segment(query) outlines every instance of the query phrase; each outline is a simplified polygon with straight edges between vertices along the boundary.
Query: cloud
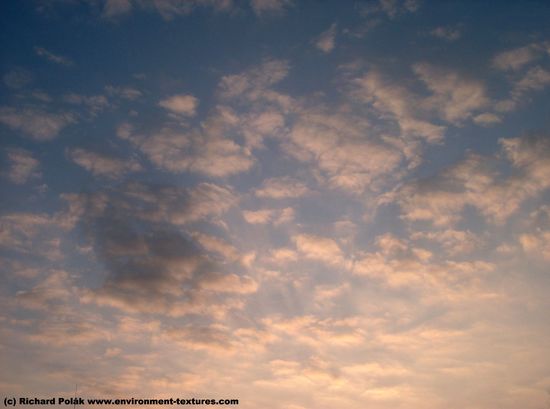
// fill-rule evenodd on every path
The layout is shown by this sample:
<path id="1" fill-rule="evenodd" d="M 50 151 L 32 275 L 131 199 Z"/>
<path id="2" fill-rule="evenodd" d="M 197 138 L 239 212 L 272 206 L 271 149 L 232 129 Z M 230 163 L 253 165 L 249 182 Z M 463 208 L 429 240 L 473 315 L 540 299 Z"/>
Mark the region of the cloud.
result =
<path id="1" fill-rule="evenodd" d="M 152 11 L 158 13 L 165 20 L 170 21 L 176 17 L 189 15 L 196 9 L 200 7 L 211 8 L 215 11 L 224 12 L 230 12 L 234 7 L 233 0 L 163 0 L 147 1 L 139 0 L 135 1 L 125 0 L 107 0 L 103 6 L 102 16 L 106 18 L 116 18 L 130 13 L 135 9 L 139 9 L 147 11 Z"/>
<path id="2" fill-rule="evenodd" d="M 257 197 L 264 198 L 275 199 L 296 198 L 304 196 L 310 193 L 310 190 L 307 185 L 296 179 L 287 176 L 285 177 L 265 179 L 262 183 L 261 187 L 256 189 L 254 192 Z"/>
<path id="3" fill-rule="evenodd" d="M 219 85 L 222 97 L 229 98 L 241 97 L 243 96 L 252 101 L 266 96 L 265 90 L 272 85 L 276 84 L 287 76 L 289 71 L 289 65 L 287 61 L 282 60 L 266 59 L 263 63 L 240 74 L 235 74 L 223 76 Z"/>
<path id="4" fill-rule="evenodd" d="M 175 114 L 181 115 L 189 117 L 195 116 L 198 103 L 197 98 L 191 95 L 183 94 L 178 94 L 180 95 L 175 95 L 168 98 L 164 99 L 159 102 L 159 106 L 164 108 Z"/>
<path id="5" fill-rule="evenodd" d="M 255 224 L 266 224 L 272 220 L 274 211 L 271 209 L 262 209 L 264 210 L 250 211 L 243 211 L 243 216 L 248 223 Z"/>
<path id="6" fill-rule="evenodd" d="M 457 27 L 446 26 L 441 26 L 432 30 L 430 33 L 432 36 L 443 39 L 447 41 L 454 41 L 459 40 L 462 35 L 462 31 Z"/>
<path id="7" fill-rule="evenodd" d="M 40 162 L 32 155 L 32 153 L 23 149 L 8 149 L 7 154 L 10 167 L 6 175 L 11 182 L 15 184 L 24 184 L 33 179 L 40 178 L 42 175 L 39 170 L 40 166 Z"/>
<path id="8" fill-rule="evenodd" d="M 497 268 L 494 264 L 481 260 L 455 261 L 436 256 L 424 248 L 416 246 L 409 241 L 385 234 L 376 238 L 377 247 L 379 251 L 358 253 L 352 268 L 353 273 L 359 276 L 366 277 L 380 281 L 391 287 L 413 288 L 435 298 L 441 297 L 447 300 L 459 300 L 464 297 L 468 298 L 476 294 L 480 297 L 484 296 L 483 292 L 478 289 L 480 278 L 493 272 Z M 451 233 L 443 233 L 444 237 L 455 239 Z"/>
<path id="9" fill-rule="evenodd" d="M 95 95 L 89 96 L 72 93 L 63 96 L 63 100 L 67 103 L 74 105 L 78 105 L 83 106 L 87 108 L 90 115 L 93 117 L 97 116 L 98 114 L 110 106 L 109 100 L 103 95 Z"/>
<path id="10" fill-rule="evenodd" d="M 514 110 L 525 100 L 528 93 L 541 90 L 550 85 L 550 72 L 539 66 L 535 66 L 531 68 L 519 78 L 512 82 L 512 89 L 509 98 L 497 102 L 495 109 L 500 112 L 509 112 Z"/>
<path id="11" fill-rule="evenodd" d="M 286 7 L 290 7 L 293 3 L 292 0 L 250 0 L 250 4 L 253 10 L 256 15 L 261 16 L 268 14 L 278 14 L 283 12 Z"/>
<path id="12" fill-rule="evenodd" d="M 445 226 L 453 224 L 460 220 L 466 204 L 475 208 L 492 223 L 502 223 L 518 210 L 526 199 L 537 196 L 550 187 L 549 176 L 550 139 L 544 134 L 533 134 L 516 138 L 500 139 L 502 150 L 512 167 L 512 173 L 507 177 L 498 173 L 495 158 L 489 158 L 474 154 L 470 154 L 463 160 L 447 169 L 435 177 L 406 184 L 394 194 L 387 195 L 385 200 L 393 201 L 392 196 L 400 204 L 403 218 L 410 221 L 422 220 L 431 221 L 437 226 Z"/>
<path id="13" fill-rule="evenodd" d="M 53 63 L 64 66 L 69 67 L 74 65 L 73 61 L 67 57 L 52 53 L 52 52 L 42 47 L 35 47 L 34 50 L 37 55 L 44 58 Z"/>
<path id="14" fill-rule="evenodd" d="M 548 43 L 540 42 L 542 43 L 534 43 L 521 47 L 499 53 L 493 59 L 493 66 L 499 70 L 516 71 L 538 59 L 548 50 Z"/>
<path id="15" fill-rule="evenodd" d="M 206 251 L 215 253 L 221 255 L 225 260 L 232 261 L 237 261 L 240 257 L 239 252 L 236 247 L 235 247 L 221 238 L 199 232 L 194 232 L 192 236 Z"/>
<path id="16" fill-rule="evenodd" d="M 384 14 L 391 19 L 393 19 L 401 15 L 416 12 L 420 6 L 420 1 L 416 0 L 378 0 L 378 2 L 373 2 L 366 5 L 361 8 L 361 13 L 363 17 L 379 14 Z"/>
<path id="17" fill-rule="evenodd" d="M 524 252 L 532 257 L 536 258 L 540 257 L 546 260 L 550 260 L 550 231 L 542 231 L 535 234 L 530 234 L 526 233 L 519 236 L 519 242 Z"/>
<path id="18" fill-rule="evenodd" d="M 417 240 L 427 240 L 440 245 L 444 249 L 446 253 L 452 256 L 469 253 L 481 247 L 483 243 L 481 239 L 471 232 L 467 230 L 444 229 L 446 230 L 440 230 L 425 232 L 420 231 L 412 234 L 410 239 Z"/>
<path id="19" fill-rule="evenodd" d="M 245 116 L 239 124 L 246 141 L 246 146 L 250 148 L 264 148 L 264 139 L 268 137 L 279 138 L 287 131 L 284 127 L 285 123 L 285 118 L 281 113 L 276 110 L 271 108 L 268 108 L 259 112 L 252 112 L 248 115 Z"/>
<path id="20" fill-rule="evenodd" d="M 470 79 L 462 78 L 458 73 L 436 67 L 430 64 L 422 63 L 413 65 L 413 69 L 415 73 L 426 85 L 434 94 L 423 102 L 433 109 L 438 110 L 446 121 L 456 124 L 471 117 L 472 113 L 481 109 L 488 105 L 489 100 L 486 94 L 485 86 L 481 82 Z"/>
<path id="21" fill-rule="evenodd" d="M 380 179 L 390 174 L 401 162 L 403 158 L 400 152 L 387 142 L 369 136 L 371 130 L 370 123 L 363 118 L 317 109 L 311 109 L 301 112 L 289 133 L 289 140 L 285 143 L 285 148 L 289 154 L 304 162 L 314 162 L 326 177 L 330 186 L 339 188 L 353 192 L 360 192 L 366 189 L 375 190 L 379 188 Z"/>
<path id="22" fill-rule="evenodd" d="M 315 41 L 315 46 L 324 53 L 328 53 L 332 52 L 335 47 L 335 43 L 336 31 L 337 27 L 336 23 L 333 23 L 328 30 L 324 31 Z"/>
<path id="23" fill-rule="evenodd" d="M 391 114 L 399 126 L 404 135 L 416 136 L 424 139 L 429 142 L 435 142 L 439 141 L 443 138 L 445 127 L 440 125 L 436 125 L 422 118 L 422 114 L 419 110 L 422 106 L 422 99 L 408 91 L 407 89 L 397 84 L 394 84 L 384 79 L 380 73 L 376 71 L 372 71 L 353 81 L 357 87 L 352 91 L 352 95 L 358 99 L 372 105 L 372 107 L 382 114 L 382 120 L 386 114 Z"/>
<path id="24" fill-rule="evenodd" d="M 537 66 L 532 68 L 516 83 L 514 87 L 513 94 L 520 95 L 525 93 L 529 91 L 535 91 L 540 90 L 544 88 L 550 84 L 550 71 L 544 69 L 541 67 Z"/>
<path id="25" fill-rule="evenodd" d="M 68 301 L 71 296 L 71 279 L 69 273 L 63 270 L 54 270 L 42 281 L 31 289 L 17 292 L 17 299 L 19 304 L 28 309 L 41 310 L 57 310 L 57 307 L 61 307 Z"/>
<path id="26" fill-rule="evenodd" d="M 33 76 L 31 72 L 25 69 L 20 68 L 16 68 L 4 74 L 3 79 L 4 84 L 8 87 L 12 89 L 20 89 L 31 83 L 33 80 Z"/>
<path id="27" fill-rule="evenodd" d="M 70 227 L 66 222 L 63 216 L 63 212 L 52 215 L 42 213 L 20 212 L 5 213 L 0 218 L 0 247 L 14 256 L 23 256 L 30 260 L 37 260 L 44 262 L 45 260 L 54 261 L 61 259 L 63 255 L 60 248 L 61 245 L 62 233 Z"/>
<path id="28" fill-rule="evenodd" d="M 333 240 L 327 237 L 307 234 L 300 234 L 292 237 L 292 240 L 295 244 L 298 251 L 307 258 L 324 262 L 330 265 L 343 265 L 345 262 L 343 253 L 338 244 Z"/>
<path id="29" fill-rule="evenodd" d="M 231 139 L 224 137 L 224 131 L 231 128 L 232 124 L 227 122 L 222 115 L 210 117 L 199 129 L 180 131 L 165 128 L 155 132 L 149 136 L 128 133 L 128 127 L 119 129 L 119 137 L 127 139 L 141 150 L 153 164 L 166 171 L 177 173 L 186 171 L 200 173 L 212 177 L 224 177 L 248 171 L 254 165 L 254 159 L 248 150 L 240 146 Z"/>
<path id="30" fill-rule="evenodd" d="M 477 124 L 484 126 L 491 126 L 501 122 L 501 118 L 495 114 L 486 112 L 486 113 L 479 114 L 474 117 L 473 116 L 473 121 Z"/>
<path id="31" fill-rule="evenodd" d="M 127 173 L 139 171 L 142 169 L 141 165 L 134 159 L 125 160 L 98 153 L 79 148 L 72 149 L 68 149 L 67 152 L 68 157 L 75 163 L 87 170 L 95 176 L 105 177 L 115 179 L 119 178 Z"/>
<path id="32" fill-rule="evenodd" d="M 210 273 L 201 279 L 200 288 L 209 291 L 221 293 L 247 294 L 256 292 L 258 288 L 258 284 L 250 277 L 246 276 L 239 276 L 232 273 L 228 274 L 214 273 Z"/>
<path id="33" fill-rule="evenodd" d="M 294 210 L 290 207 L 282 209 L 263 209 L 255 211 L 245 210 L 243 212 L 243 216 L 246 221 L 251 224 L 265 224 L 272 223 L 276 225 L 289 222 L 294 219 Z"/>
<path id="34" fill-rule="evenodd" d="M 115 17 L 115 16 L 128 13 L 132 10 L 132 3 L 128 0 L 106 0 L 103 10 L 103 16 L 109 18 Z"/>
<path id="35" fill-rule="evenodd" d="M 230 352 L 234 349 L 231 343 L 231 335 L 227 328 L 220 325 L 189 325 L 184 327 L 175 327 L 167 330 L 166 335 L 170 340 L 187 349 L 194 350 L 205 350 L 211 353 L 218 353 L 225 354 Z"/>
<path id="36" fill-rule="evenodd" d="M 105 87 L 105 91 L 111 96 L 116 96 L 131 101 L 136 100 L 143 96 L 143 93 L 139 90 L 135 88 L 131 87 L 121 87 L 109 85 Z"/>
<path id="37" fill-rule="evenodd" d="M 179 226 L 217 216 L 230 207 L 234 202 L 228 189 L 208 184 L 202 184 L 193 189 L 187 189 L 130 183 L 118 187 L 116 192 L 105 192 L 99 206 L 97 194 L 81 197 L 87 210 L 83 213 L 82 226 L 99 260 L 104 264 L 108 274 L 103 284 L 97 289 L 84 291 L 81 298 L 83 302 L 107 306 L 130 312 L 144 312 L 177 316 L 192 314 L 222 314 L 233 308 L 242 308 L 242 303 L 226 298 L 256 292 L 257 284 L 249 277 L 226 271 L 227 267 L 217 262 L 201 248 L 236 258 L 236 250 L 215 237 L 199 233 L 190 235 L 183 232 Z"/>
<path id="38" fill-rule="evenodd" d="M 57 113 L 48 112 L 40 108 L 16 108 L 4 106 L 0 108 L 0 122 L 14 130 L 19 131 L 37 141 L 48 141 L 56 138 L 61 131 L 67 126 L 77 121 L 73 114 L 65 112 Z"/>

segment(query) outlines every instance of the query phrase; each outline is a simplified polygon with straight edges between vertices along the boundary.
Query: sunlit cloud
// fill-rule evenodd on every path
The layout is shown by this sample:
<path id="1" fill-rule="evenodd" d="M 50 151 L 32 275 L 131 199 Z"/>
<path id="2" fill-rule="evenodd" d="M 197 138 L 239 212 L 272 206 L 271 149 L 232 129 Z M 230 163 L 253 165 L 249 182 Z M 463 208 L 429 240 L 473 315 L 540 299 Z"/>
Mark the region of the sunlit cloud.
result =
<path id="1" fill-rule="evenodd" d="M 2 101 L 0 108 L 1 156 L 0 264 L 3 270 L 0 297 L 0 350 L 3 356 L 0 389 L 5 396 L 73 396 L 76 381 L 78 396 L 104 398 L 158 397 L 237 398 L 243 408 L 287 409 L 326 408 L 420 409 L 463 408 L 538 409 L 547 402 L 550 379 L 548 303 L 550 247 L 550 135 L 545 113 L 550 91 L 550 57 L 546 9 L 531 5 L 498 5 L 379 0 L 357 3 L 272 0 L 87 0 L 83 1 L 40 1 L 30 7 L 15 3 L 4 9 L 6 48 L 3 56 Z"/>

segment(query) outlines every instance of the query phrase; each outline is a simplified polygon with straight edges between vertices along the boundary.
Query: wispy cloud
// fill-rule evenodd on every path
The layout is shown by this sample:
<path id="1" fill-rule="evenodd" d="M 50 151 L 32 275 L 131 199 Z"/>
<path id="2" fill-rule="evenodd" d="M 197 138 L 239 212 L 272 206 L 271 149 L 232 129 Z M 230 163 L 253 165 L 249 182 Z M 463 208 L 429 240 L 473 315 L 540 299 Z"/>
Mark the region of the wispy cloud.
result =
<path id="1" fill-rule="evenodd" d="M 46 59 L 51 62 L 68 67 L 73 66 L 75 62 L 69 58 L 52 52 L 42 47 L 35 47 L 34 50 L 37 55 Z"/>
<path id="2" fill-rule="evenodd" d="M 7 150 L 7 156 L 10 167 L 6 175 L 11 182 L 17 184 L 23 184 L 32 179 L 40 178 L 42 175 L 40 171 L 40 162 L 36 159 L 32 153 L 23 149 L 12 149 Z"/>

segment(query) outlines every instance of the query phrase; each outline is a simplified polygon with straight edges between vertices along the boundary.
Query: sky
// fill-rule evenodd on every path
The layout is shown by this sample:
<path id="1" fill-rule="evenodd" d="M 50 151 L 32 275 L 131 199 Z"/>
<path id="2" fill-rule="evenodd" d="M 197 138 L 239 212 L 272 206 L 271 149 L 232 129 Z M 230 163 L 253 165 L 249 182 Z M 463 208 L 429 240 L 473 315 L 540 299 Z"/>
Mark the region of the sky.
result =
<path id="1" fill-rule="evenodd" d="M 547 1 L 295 0 L 5 0 L 0 6 L 0 273 L 0 390 L 3 397 L 72 396 L 77 383 L 79 396 L 102 398 L 238 398 L 242 409 L 548 409 L 550 405 L 550 44 L 550 5 Z"/>

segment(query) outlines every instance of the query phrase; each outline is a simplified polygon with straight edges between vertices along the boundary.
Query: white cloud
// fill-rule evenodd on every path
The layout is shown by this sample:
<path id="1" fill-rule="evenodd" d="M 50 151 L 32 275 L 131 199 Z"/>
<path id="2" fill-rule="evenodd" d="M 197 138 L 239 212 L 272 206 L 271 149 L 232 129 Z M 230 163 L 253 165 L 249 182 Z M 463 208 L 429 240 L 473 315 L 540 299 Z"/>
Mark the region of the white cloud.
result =
<path id="1" fill-rule="evenodd" d="M 196 109 L 198 105 L 198 101 L 196 97 L 186 94 L 178 94 L 180 95 L 175 95 L 168 98 L 164 99 L 159 102 L 159 106 L 163 107 L 173 113 L 190 117 L 194 116 L 196 113 Z"/>
<path id="2" fill-rule="evenodd" d="M 328 53 L 332 52 L 335 47 L 335 43 L 336 31 L 337 27 L 336 23 L 333 23 L 328 30 L 324 31 L 315 41 L 315 46 L 324 53 Z"/>
<path id="3" fill-rule="evenodd" d="M 16 108 L 4 106 L 0 108 L 0 122 L 15 130 L 20 131 L 38 141 L 46 141 L 54 139 L 67 125 L 77 122 L 74 115 L 70 113 L 51 113 L 39 108 Z"/>
<path id="4" fill-rule="evenodd" d="M 12 183 L 19 184 L 23 184 L 34 178 L 40 178 L 42 174 L 39 170 L 40 166 L 40 162 L 34 157 L 32 153 L 23 149 L 9 149 L 7 152 L 8 156 L 8 160 L 10 167 L 7 173 L 7 177 Z"/>

